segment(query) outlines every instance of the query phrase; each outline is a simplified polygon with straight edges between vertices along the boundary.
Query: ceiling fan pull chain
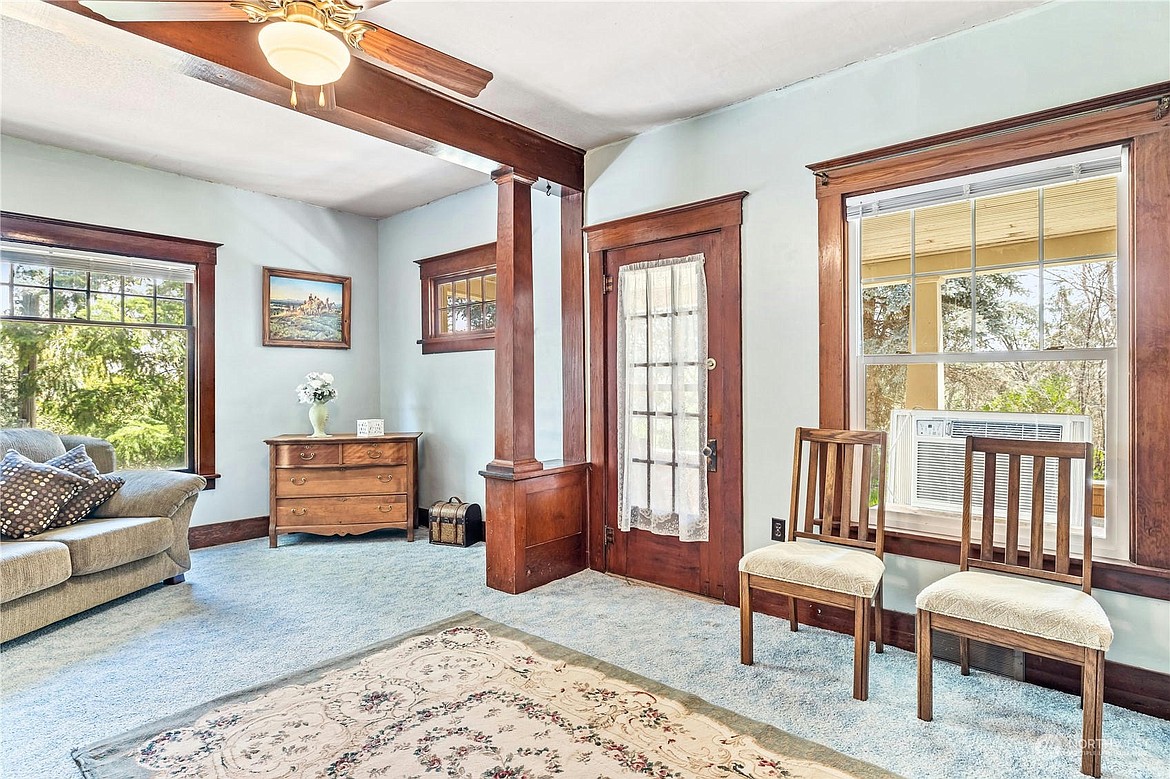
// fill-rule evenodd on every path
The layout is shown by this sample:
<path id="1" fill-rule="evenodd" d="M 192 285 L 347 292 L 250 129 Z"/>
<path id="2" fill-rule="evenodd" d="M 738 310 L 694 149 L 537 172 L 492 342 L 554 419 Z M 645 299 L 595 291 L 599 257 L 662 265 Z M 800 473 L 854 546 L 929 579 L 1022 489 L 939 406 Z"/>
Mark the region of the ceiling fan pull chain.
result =
<path id="1" fill-rule="evenodd" d="M 323 84 L 319 89 L 319 96 L 318 103 L 319 107 L 323 109 L 326 105 L 325 88 Z"/>
<path id="2" fill-rule="evenodd" d="M 294 109 L 297 108 L 298 103 L 297 96 L 297 85 L 295 81 L 291 83 L 291 96 L 290 101 L 291 105 Z"/>

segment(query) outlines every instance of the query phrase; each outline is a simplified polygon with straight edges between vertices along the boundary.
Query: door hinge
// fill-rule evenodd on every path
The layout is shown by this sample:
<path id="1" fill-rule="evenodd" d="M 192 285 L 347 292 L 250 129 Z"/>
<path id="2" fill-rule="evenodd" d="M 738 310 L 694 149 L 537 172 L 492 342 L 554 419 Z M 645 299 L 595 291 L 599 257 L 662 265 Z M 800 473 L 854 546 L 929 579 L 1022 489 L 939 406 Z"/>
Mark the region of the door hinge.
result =
<path id="1" fill-rule="evenodd" d="M 603 278 L 603 294 L 608 294 L 614 292 L 614 277 L 611 275 L 605 275 Z"/>
<path id="2" fill-rule="evenodd" d="M 613 527 L 608 525 L 604 527 L 604 544 L 608 546 L 613 544 L 615 540 L 615 532 Z"/>

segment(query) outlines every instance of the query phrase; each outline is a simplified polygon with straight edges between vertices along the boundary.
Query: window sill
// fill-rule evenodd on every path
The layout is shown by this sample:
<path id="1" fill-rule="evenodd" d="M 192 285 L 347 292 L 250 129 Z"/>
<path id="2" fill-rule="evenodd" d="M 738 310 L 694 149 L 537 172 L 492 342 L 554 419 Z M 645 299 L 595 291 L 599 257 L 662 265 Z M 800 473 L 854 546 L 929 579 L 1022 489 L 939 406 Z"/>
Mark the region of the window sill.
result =
<path id="1" fill-rule="evenodd" d="M 471 333 L 464 335 L 453 335 L 422 339 L 418 342 L 422 347 L 422 354 L 484 350 L 495 350 L 495 331 L 484 333 Z"/>
<path id="2" fill-rule="evenodd" d="M 1130 562 L 1118 561 L 1093 560 L 1093 588 L 1163 600 L 1170 600 L 1170 570 L 1138 565 Z M 885 551 L 890 554 L 954 564 L 959 563 L 960 543 L 958 538 L 950 538 L 915 530 L 899 529 L 887 529 L 885 536 Z M 1080 575 L 1080 561 L 1073 559 L 1071 563 L 1071 574 Z M 1027 553 L 1021 551 L 1021 564 L 1027 564 Z"/>

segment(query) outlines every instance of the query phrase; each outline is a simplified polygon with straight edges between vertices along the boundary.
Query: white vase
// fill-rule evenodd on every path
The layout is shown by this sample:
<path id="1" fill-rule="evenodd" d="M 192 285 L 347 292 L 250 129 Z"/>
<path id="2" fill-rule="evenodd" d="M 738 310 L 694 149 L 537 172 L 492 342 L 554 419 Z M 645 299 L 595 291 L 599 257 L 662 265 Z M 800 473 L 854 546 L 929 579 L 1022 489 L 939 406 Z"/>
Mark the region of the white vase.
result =
<path id="1" fill-rule="evenodd" d="M 316 438 L 323 437 L 331 437 L 325 432 L 325 428 L 328 418 L 328 411 L 326 403 L 321 403 L 315 402 L 311 404 L 309 411 L 309 419 L 313 428 L 313 432 L 310 437 Z"/>

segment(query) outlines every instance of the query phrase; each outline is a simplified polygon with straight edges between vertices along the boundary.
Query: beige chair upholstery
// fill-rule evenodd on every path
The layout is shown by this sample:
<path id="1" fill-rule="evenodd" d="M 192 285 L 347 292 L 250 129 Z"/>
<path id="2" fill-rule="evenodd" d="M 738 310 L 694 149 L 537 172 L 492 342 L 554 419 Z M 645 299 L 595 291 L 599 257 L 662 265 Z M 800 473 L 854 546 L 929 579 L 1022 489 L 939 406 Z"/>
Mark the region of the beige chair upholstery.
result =
<path id="1" fill-rule="evenodd" d="M 873 598 L 884 573 L 884 562 L 871 552 L 844 548 L 840 546 L 812 541 L 794 541 L 774 544 L 749 553 L 740 560 L 739 570 L 749 574 L 866 598 Z"/>
<path id="2" fill-rule="evenodd" d="M 951 575 L 925 588 L 916 598 L 916 608 L 1020 633 L 1106 651 L 1113 641 L 1113 630 L 1103 609 L 1094 598 L 1084 592 L 1061 585 L 976 571 L 965 571 Z"/>
<path id="3" fill-rule="evenodd" d="M 47 589 L 68 580 L 72 574 L 68 549 L 61 544 L 31 541 L 17 543 L 0 543 L 0 551 L 3 557 L 2 574 L 0 578 L 0 603 L 6 603 L 36 592 Z"/>
<path id="4" fill-rule="evenodd" d="M 169 549 L 174 541 L 174 525 L 168 516 L 91 519 L 36 535 L 37 541 L 60 542 L 68 549 L 73 576 L 90 574 L 113 568 L 126 563 L 146 558 Z"/>

